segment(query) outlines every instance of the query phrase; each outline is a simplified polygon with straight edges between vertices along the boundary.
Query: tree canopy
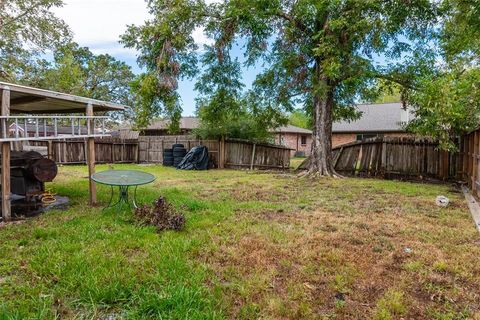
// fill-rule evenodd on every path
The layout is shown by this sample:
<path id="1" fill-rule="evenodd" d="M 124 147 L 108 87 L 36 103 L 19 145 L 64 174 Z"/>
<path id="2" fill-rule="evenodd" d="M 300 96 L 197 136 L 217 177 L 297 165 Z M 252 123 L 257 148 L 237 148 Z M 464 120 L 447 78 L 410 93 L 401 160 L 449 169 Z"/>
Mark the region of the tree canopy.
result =
<path id="1" fill-rule="evenodd" d="M 59 7 L 63 5 L 63 0 L 2 0 L 0 3 L 0 79 L 15 82 L 17 79 L 28 76 L 38 57 L 48 49 L 53 49 L 63 44 L 68 43 L 71 39 L 70 31 L 66 24 L 52 13 L 51 9 L 55 7 Z"/>
<path id="2" fill-rule="evenodd" d="M 456 150 L 456 140 L 458 136 L 478 127 L 480 122 L 480 27 L 480 1 L 447 0 L 442 2 L 441 8 L 443 19 L 443 23 L 437 38 L 438 46 L 434 47 L 438 50 L 438 56 L 427 64 L 426 70 L 419 74 L 414 88 L 408 91 L 405 97 L 405 101 L 415 112 L 416 118 L 407 128 L 416 133 L 433 137 L 439 140 L 443 149 Z"/>
<path id="3" fill-rule="evenodd" d="M 72 42 L 66 45 L 56 48 L 53 54 L 53 61 L 41 60 L 37 65 L 37 69 L 28 78 L 21 80 L 30 85 L 57 91 L 94 98 L 100 100 L 110 101 L 128 105 L 132 103 L 133 98 L 130 91 L 130 83 L 134 80 L 134 75 L 130 68 L 125 62 L 119 61 L 107 54 L 94 55 L 87 47 L 81 47 L 77 44 Z"/>
<path id="4" fill-rule="evenodd" d="M 52 13 L 52 8 L 63 6 L 63 2 L 59 0 L 5 0 L 0 2 L 0 79 L 16 83 L 57 91 L 130 105 L 134 103 L 129 84 L 135 79 L 131 67 L 107 54 L 95 55 L 87 47 L 81 47 L 72 41 L 70 32 L 66 24 Z M 126 115 L 132 117 L 131 112 L 126 114 L 114 113 L 113 118 L 125 118 Z M 46 58 L 46 52 L 53 57 Z"/>
<path id="5" fill-rule="evenodd" d="M 280 115 L 302 105 L 312 117 L 314 133 L 312 172 L 329 175 L 334 174 L 331 158 L 331 127 L 333 118 L 357 117 L 353 105 L 357 100 L 370 98 L 376 93 L 371 88 L 379 78 L 411 85 L 410 80 L 414 68 L 395 68 L 395 64 L 378 65 L 376 58 L 381 54 L 388 61 L 400 60 L 407 55 L 425 58 L 425 48 L 431 39 L 437 22 L 438 8 L 435 3 L 423 0 L 411 0 L 407 6 L 400 0 L 343 1 L 333 0 L 304 0 L 300 1 L 276 0 L 236 0 L 207 4 L 202 0 L 157 0 L 148 2 L 153 18 L 142 26 L 130 26 L 123 38 L 125 45 L 139 50 L 138 62 L 147 70 L 139 79 L 136 89 L 142 98 L 145 119 L 161 109 L 174 118 L 181 112 L 177 91 L 177 81 L 203 72 L 197 89 L 204 90 L 198 102 L 199 110 L 213 119 L 239 110 L 238 62 L 229 57 L 232 44 L 242 42 L 247 67 L 262 63 L 263 71 L 257 76 L 252 89 L 242 96 L 242 103 L 254 113 L 281 121 Z M 198 49 L 191 32 L 202 27 L 214 44 L 207 49 L 200 61 L 203 68 L 199 68 Z"/>

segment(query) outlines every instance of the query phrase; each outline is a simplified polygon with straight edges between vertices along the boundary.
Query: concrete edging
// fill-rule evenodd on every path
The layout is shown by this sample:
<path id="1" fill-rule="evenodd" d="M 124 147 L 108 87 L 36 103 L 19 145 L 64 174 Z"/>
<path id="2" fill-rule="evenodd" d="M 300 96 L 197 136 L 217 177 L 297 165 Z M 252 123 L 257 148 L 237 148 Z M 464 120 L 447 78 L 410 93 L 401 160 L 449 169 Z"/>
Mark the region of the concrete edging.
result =
<path id="1" fill-rule="evenodd" d="M 468 188 L 462 185 L 462 189 L 473 219 L 475 223 L 477 230 L 480 234 L 480 205 L 473 196 Z"/>

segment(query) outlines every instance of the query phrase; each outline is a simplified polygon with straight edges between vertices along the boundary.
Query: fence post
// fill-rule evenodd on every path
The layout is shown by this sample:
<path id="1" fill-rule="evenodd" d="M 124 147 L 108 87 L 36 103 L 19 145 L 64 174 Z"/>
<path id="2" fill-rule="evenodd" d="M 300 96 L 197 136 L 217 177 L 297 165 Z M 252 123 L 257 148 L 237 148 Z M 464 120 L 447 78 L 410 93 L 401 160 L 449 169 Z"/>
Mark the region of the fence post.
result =
<path id="1" fill-rule="evenodd" d="M 446 180 L 448 179 L 448 175 L 449 161 L 448 151 L 441 150 L 441 154 L 440 158 L 441 162 L 441 176 L 442 180 Z"/>
<path id="2" fill-rule="evenodd" d="M 470 177 L 469 182 L 470 188 L 473 188 L 473 181 L 474 163 L 474 154 L 475 142 L 475 138 L 474 134 L 470 134 L 470 144 L 469 151 L 470 155 L 469 160 L 469 167 Z"/>
<path id="3" fill-rule="evenodd" d="M 468 159 L 468 135 L 465 135 L 463 138 L 463 145 L 462 164 L 462 177 L 464 181 L 468 181 L 468 167 L 467 163 Z"/>
<path id="4" fill-rule="evenodd" d="M 125 146 L 125 142 L 122 138 L 122 142 L 121 149 L 122 147 L 121 151 L 122 149 L 121 154 L 121 163 L 125 162 L 124 161 Z"/>
<path id="5" fill-rule="evenodd" d="M 478 131 L 474 131 L 474 145 L 472 159 L 472 193 L 475 193 L 477 189 L 476 183 L 478 174 L 478 153 L 479 147 L 478 149 L 479 142 Z"/>
<path id="6" fill-rule="evenodd" d="M 146 151 L 146 162 L 149 163 L 150 161 L 149 162 L 150 158 L 150 137 L 147 138 L 148 144 Z"/>
<path id="7" fill-rule="evenodd" d="M 162 163 L 164 159 L 163 160 L 164 148 L 164 140 L 162 137 L 161 144 L 161 153 Z"/>
<path id="8" fill-rule="evenodd" d="M 11 172 L 10 161 L 10 153 L 11 149 L 10 142 L 2 142 L 1 145 L 1 197 L 2 215 L 3 221 L 10 221 L 11 217 L 11 197 L 10 176 Z M 10 91 L 7 87 L 1 91 L 1 116 L 10 116 L 10 101 L 11 103 Z M 8 119 L 1 119 L 3 137 L 8 137 Z"/>
<path id="9" fill-rule="evenodd" d="M 111 154 L 111 163 L 114 164 L 115 162 L 115 158 L 114 151 L 115 147 L 115 143 L 112 139 L 110 146 L 111 150 L 110 156 Z"/>
<path id="10" fill-rule="evenodd" d="M 140 157 L 140 150 L 139 146 L 140 144 L 138 140 L 137 141 L 137 142 L 135 146 L 135 160 L 134 158 L 135 163 L 139 163 Z"/>
<path id="11" fill-rule="evenodd" d="M 53 142 L 50 140 L 48 140 L 47 143 L 47 158 L 51 159 L 52 160 L 56 160 L 54 159 L 53 158 Z"/>
<path id="12" fill-rule="evenodd" d="M 93 121 L 89 118 L 87 121 L 88 134 L 87 143 L 87 157 L 86 159 L 88 167 L 89 181 L 89 185 L 90 205 L 95 205 L 97 201 L 96 188 L 95 182 L 93 181 L 91 177 L 95 172 L 95 142 L 94 137 L 91 136 L 94 134 L 94 129 L 92 126 Z M 94 115 L 93 109 L 93 105 L 89 102 L 86 109 L 86 116 L 91 117 Z"/>
<path id="13" fill-rule="evenodd" d="M 384 140 L 382 144 L 381 165 L 380 163 L 380 166 L 382 172 L 383 170 L 382 175 L 385 175 L 387 170 L 387 144 L 384 139 L 382 140 Z"/>
<path id="14" fill-rule="evenodd" d="M 254 166 L 255 153 L 256 149 L 256 145 L 254 142 L 253 147 L 251 159 L 250 170 L 253 170 Z"/>
<path id="15" fill-rule="evenodd" d="M 225 138 L 223 135 L 220 141 L 219 148 L 219 161 L 218 165 L 219 169 L 221 169 L 225 168 Z"/>
<path id="16" fill-rule="evenodd" d="M 456 178 L 457 180 L 461 180 L 463 176 L 463 162 L 464 142 L 464 136 L 461 136 L 459 139 L 459 151 L 456 156 L 456 161 L 457 165 L 456 172 Z"/>

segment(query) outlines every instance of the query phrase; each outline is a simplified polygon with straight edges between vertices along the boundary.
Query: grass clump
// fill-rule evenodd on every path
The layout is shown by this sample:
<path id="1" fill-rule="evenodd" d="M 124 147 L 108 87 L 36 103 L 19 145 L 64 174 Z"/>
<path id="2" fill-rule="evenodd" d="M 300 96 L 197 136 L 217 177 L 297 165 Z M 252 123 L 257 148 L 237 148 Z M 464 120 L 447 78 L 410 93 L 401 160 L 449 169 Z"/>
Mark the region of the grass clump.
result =
<path id="1" fill-rule="evenodd" d="M 373 319 L 376 320 L 391 320 L 396 319 L 406 313 L 407 309 L 405 305 L 404 297 L 404 293 L 394 290 L 390 290 L 378 301 Z"/>

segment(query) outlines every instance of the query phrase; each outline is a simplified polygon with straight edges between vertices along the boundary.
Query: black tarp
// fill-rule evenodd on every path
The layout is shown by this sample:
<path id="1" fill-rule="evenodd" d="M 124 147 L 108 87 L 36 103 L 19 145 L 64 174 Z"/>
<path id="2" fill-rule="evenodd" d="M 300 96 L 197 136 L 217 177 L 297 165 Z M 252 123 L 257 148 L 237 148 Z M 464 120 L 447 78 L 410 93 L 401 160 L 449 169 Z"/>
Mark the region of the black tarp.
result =
<path id="1" fill-rule="evenodd" d="M 177 169 L 188 170 L 205 170 L 209 169 L 209 159 L 208 148 L 204 146 L 196 146 L 191 149 L 185 156 L 182 160 L 177 167 Z"/>

